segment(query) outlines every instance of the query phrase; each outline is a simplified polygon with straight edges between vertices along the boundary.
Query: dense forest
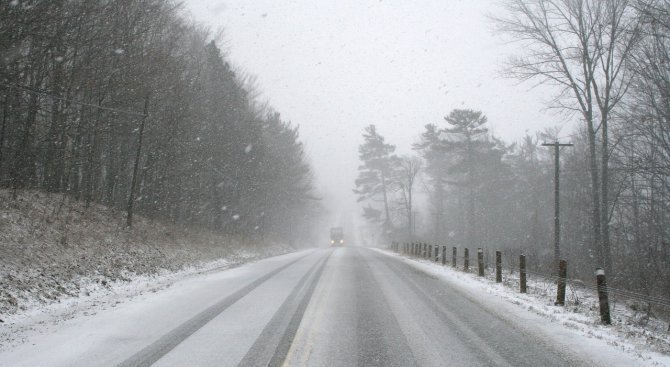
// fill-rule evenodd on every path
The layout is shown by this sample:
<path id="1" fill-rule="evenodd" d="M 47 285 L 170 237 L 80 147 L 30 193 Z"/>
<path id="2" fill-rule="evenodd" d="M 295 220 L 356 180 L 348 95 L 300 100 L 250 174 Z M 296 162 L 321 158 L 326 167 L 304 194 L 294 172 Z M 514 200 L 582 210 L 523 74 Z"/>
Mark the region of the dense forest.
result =
<path id="1" fill-rule="evenodd" d="M 127 225 L 132 225 L 133 212 L 175 224 L 201 227 L 243 238 L 271 237 L 276 241 L 294 242 L 307 235 L 310 224 L 319 208 L 313 192 L 311 168 L 307 162 L 297 128 L 259 100 L 253 78 L 235 70 L 204 27 L 190 21 L 179 4 L 170 0 L 20 1 L 2 0 L 0 7 L 0 185 L 11 190 L 35 189 L 66 194 L 88 203 L 101 203 L 127 212 Z"/>
<path id="2" fill-rule="evenodd" d="M 501 35 L 523 46 L 519 54 L 512 55 L 504 69 L 507 76 L 523 81 L 552 86 L 556 92 L 548 107 L 578 123 L 574 132 L 561 132 L 558 128 L 531 134 L 512 144 L 495 137 L 489 130 L 485 112 L 465 108 L 451 110 L 441 122 L 430 122 L 414 144 L 415 157 L 400 157 L 373 124 L 366 128 L 360 148 L 361 165 L 355 191 L 364 204 L 364 216 L 384 229 L 389 239 L 399 241 L 423 241 L 457 247 L 483 248 L 489 253 L 501 249 L 511 261 L 521 252 L 531 257 L 536 268 L 551 274 L 554 267 L 554 149 L 541 143 L 574 143 L 560 149 L 560 258 L 568 260 L 569 275 L 592 283 L 594 268 L 606 268 L 609 284 L 649 295 L 670 297 L 670 116 L 670 5 L 669 1 L 585 0 L 506 0 L 507 14 L 491 20 Z"/>

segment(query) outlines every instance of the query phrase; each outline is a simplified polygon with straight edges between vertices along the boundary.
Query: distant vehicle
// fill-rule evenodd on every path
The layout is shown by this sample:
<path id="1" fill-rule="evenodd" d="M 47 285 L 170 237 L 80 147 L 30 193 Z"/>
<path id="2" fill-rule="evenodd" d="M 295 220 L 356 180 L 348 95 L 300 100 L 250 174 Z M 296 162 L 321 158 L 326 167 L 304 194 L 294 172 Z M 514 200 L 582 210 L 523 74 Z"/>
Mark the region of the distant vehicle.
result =
<path id="1" fill-rule="evenodd" d="M 339 246 L 344 245 L 344 239 L 343 228 L 341 227 L 333 227 L 330 229 L 331 245 L 334 246 Z"/>

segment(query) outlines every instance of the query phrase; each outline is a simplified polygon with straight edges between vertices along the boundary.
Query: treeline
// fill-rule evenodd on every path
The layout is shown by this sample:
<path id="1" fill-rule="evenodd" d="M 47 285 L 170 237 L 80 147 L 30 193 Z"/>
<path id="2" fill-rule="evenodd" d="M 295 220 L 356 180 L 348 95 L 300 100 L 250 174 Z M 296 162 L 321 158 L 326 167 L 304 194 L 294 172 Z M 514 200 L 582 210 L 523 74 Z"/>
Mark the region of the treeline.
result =
<path id="1" fill-rule="evenodd" d="M 452 110 L 441 123 L 427 125 L 414 147 L 423 164 L 420 192 L 429 198 L 419 211 L 404 204 L 402 186 L 408 187 L 407 170 L 393 154 L 394 147 L 389 144 L 374 155 L 364 154 L 374 147 L 368 130 L 361 148 L 362 167 L 356 186 L 361 198 L 370 204 L 364 212 L 369 218 L 386 224 L 387 231 L 395 238 L 435 241 L 452 246 L 504 250 L 513 255 L 522 252 L 534 258 L 539 269 L 549 274 L 554 272 L 554 158 L 553 147 L 542 147 L 541 143 L 572 142 L 574 146 L 561 148 L 561 236 L 560 257 L 568 261 L 570 275 L 591 282 L 595 267 L 606 268 L 610 284 L 652 295 L 670 297 L 670 114 L 670 4 L 666 1 L 587 0 L 582 1 L 506 0 L 509 17 L 494 20 L 501 31 L 524 45 L 523 54 L 512 57 L 507 71 L 511 77 L 552 84 L 559 90 L 550 106 L 581 122 L 576 130 L 565 134 L 554 128 L 529 136 L 514 144 L 505 143 L 488 132 L 484 112 L 465 109 Z M 416 214 L 421 218 L 420 234 L 412 230 Z M 384 213 L 382 202 L 395 206 L 401 209 Z"/>
<path id="2" fill-rule="evenodd" d="M 317 207 L 313 199 L 312 172 L 306 160 L 296 127 L 256 100 L 257 91 L 247 77 L 236 73 L 204 27 L 188 21 L 178 3 L 167 0 L 132 0 L 58 1 L 1 0 L 0 9 L 0 186 L 13 189 L 36 189 L 71 195 L 88 203 L 95 202 L 129 211 L 129 225 L 133 211 L 177 224 L 201 226 L 232 235 L 257 238 L 265 236 L 277 241 L 293 241 L 306 231 Z"/>

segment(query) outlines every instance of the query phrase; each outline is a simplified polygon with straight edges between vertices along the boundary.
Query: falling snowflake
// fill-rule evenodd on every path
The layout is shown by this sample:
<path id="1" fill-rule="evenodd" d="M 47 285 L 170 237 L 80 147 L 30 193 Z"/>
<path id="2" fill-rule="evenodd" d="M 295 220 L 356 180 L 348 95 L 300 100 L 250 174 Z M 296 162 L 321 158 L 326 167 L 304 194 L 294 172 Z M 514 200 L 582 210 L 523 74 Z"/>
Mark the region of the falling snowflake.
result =
<path id="1" fill-rule="evenodd" d="M 236 214 L 232 216 L 232 219 L 236 221 L 239 220 L 240 216 Z"/>
<path id="2" fill-rule="evenodd" d="M 120 55 L 124 53 L 125 51 L 125 50 L 121 48 L 118 48 L 114 50 L 114 53 L 118 55 Z"/>
<path id="3" fill-rule="evenodd" d="M 250 144 L 248 145 L 247 145 L 244 151 L 248 154 L 252 150 L 253 146 L 254 145 Z"/>

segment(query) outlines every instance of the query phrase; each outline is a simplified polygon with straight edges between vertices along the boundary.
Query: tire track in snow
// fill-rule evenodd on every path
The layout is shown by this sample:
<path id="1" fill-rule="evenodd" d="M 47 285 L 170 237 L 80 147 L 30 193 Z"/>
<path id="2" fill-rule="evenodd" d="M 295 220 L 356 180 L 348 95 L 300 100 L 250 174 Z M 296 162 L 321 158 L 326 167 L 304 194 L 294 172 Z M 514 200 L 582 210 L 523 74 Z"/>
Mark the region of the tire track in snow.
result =
<path id="1" fill-rule="evenodd" d="M 175 328 L 151 344 L 119 364 L 118 367 L 139 367 L 149 366 L 153 364 L 183 341 L 220 314 L 233 304 L 274 276 L 299 261 L 312 254 L 311 253 L 300 257 L 274 270 L 259 278 L 203 311 Z"/>
<path id="2" fill-rule="evenodd" d="M 237 366 L 281 366 L 287 355 L 303 317 L 305 311 L 310 301 L 328 260 L 333 251 L 329 251 L 327 255 L 313 266 L 298 283 L 273 317 L 263 330 L 258 338 Z"/>

